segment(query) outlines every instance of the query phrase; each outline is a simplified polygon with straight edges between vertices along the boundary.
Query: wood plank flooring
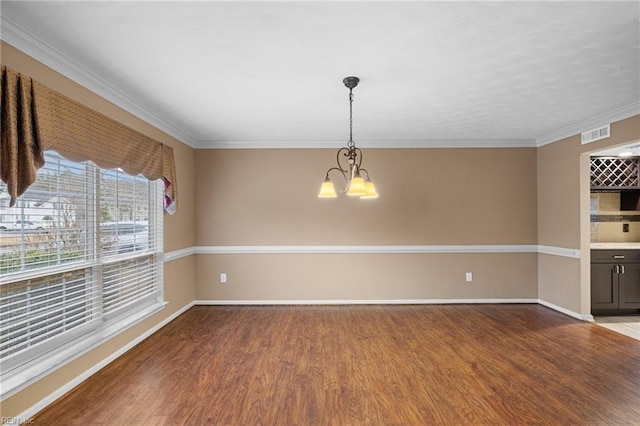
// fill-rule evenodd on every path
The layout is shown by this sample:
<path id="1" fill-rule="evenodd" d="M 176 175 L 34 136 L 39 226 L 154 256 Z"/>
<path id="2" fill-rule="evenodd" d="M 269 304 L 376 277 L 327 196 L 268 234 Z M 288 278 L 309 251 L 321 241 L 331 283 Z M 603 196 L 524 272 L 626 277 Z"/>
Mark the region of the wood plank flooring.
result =
<path id="1" fill-rule="evenodd" d="M 640 342 L 596 325 L 578 321 L 539 305 L 384 305 L 376 306 L 198 306 L 191 309 L 34 417 L 36 425 L 360 425 L 452 425 L 475 424 L 500 425 L 640 425 Z"/>

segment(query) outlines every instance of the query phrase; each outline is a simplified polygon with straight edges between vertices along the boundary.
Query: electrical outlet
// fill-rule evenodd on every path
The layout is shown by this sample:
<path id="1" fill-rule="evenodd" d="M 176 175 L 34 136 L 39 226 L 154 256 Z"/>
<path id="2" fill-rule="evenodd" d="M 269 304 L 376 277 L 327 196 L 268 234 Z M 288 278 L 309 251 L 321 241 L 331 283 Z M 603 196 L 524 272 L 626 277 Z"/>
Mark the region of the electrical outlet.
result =
<path id="1" fill-rule="evenodd" d="M 467 272 L 466 275 L 466 281 L 468 282 L 472 282 L 473 279 L 472 272 Z"/>
<path id="2" fill-rule="evenodd" d="M 227 274 L 225 273 L 221 273 L 220 276 L 220 282 L 222 283 L 226 283 L 227 281 Z"/>

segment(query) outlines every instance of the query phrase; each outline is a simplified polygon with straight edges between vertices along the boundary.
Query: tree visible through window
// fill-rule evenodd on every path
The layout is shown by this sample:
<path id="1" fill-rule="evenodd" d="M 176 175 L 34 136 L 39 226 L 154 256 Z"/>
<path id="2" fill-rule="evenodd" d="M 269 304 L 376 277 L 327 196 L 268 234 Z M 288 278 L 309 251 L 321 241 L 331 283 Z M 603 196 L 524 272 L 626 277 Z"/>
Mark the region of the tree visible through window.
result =
<path id="1" fill-rule="evenodd" d="M 14 207 L 0 202 L 0 368 L 3 379 L 47 354 L 89 336 L 94 340 L 117 319 L 117 324 L 127 324 L 127 318 L 135 319 L 139 311 L 162 304 L 162 190 L 161 182 L 148 180 L 141 176 L 130 176 L 118 169 L 104 170 L 89 162 L 78 163 L 67 160 L 49 150 L 45 156 L 46 164 L 38 173 L 36 182 L 20 197 Z M 0 181 L 0 201 L 7 199 L 6 186 Z"/>

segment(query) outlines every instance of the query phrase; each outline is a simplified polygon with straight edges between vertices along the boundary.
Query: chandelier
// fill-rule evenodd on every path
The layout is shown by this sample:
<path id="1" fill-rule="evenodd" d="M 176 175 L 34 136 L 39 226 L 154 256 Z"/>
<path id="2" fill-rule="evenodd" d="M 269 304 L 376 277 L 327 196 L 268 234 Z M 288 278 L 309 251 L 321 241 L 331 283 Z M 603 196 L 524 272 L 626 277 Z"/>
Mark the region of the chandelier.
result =
<path id="1" fill-rule="evenodd" d="M 357 86 L 359 82 L 359 78 L 354 76 L 343 78 L 343 83 L 349 90 L 349 112 L 350 116 L 349 125 L 349 140 L 346 147 L 339 148 L 336 157 L 337 167 L 333 167 L 328 170 L 324 181 L 318 195 L 319 198 L 336 198 L 337 194 L 333 183 L 329 176 L 331 171 L 336 171 L 340 173 L 345 181 L 345 188 L 339 193 L 351 196 L 357 196 L 363 199 L 367 199 L 378 198 L 378 194 L 367 170 L 361 167 L 362 161 L 362 153 L 360 149 L 356 147 L 352 137 L 353 129 L 353 88 Z"/>

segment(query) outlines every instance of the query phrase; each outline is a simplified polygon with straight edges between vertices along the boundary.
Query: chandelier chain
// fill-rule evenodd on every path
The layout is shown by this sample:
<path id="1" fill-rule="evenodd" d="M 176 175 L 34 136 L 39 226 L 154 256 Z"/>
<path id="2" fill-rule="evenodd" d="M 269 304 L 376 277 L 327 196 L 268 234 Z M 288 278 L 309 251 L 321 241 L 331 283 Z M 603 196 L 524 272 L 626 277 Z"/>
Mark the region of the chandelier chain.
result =
<path id="1" fill-rule="evenodd" d="M 351 149 L 351 148 L 355 147 L 355 143 L 353 140 L 352 132 L 353 130 L 353 112 L 352 114 L 353 106 L 352 108 L 353 102 L 353 95 L 352 90 L 351 88 L 349 93 L 350 113 L 350 121 L 349 123 L 350 127 L 349 136 L 349 140 L 347 144 L 347 147 Z"/>

